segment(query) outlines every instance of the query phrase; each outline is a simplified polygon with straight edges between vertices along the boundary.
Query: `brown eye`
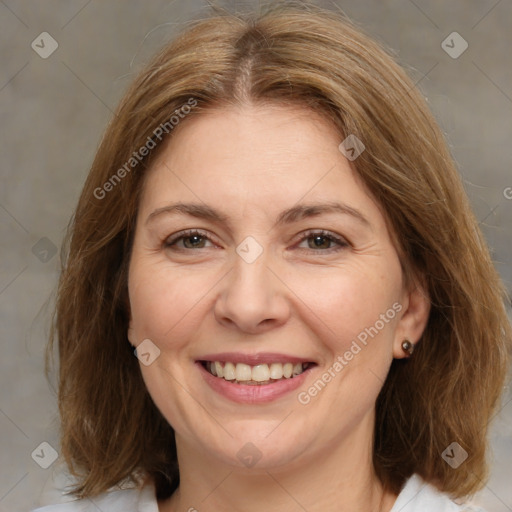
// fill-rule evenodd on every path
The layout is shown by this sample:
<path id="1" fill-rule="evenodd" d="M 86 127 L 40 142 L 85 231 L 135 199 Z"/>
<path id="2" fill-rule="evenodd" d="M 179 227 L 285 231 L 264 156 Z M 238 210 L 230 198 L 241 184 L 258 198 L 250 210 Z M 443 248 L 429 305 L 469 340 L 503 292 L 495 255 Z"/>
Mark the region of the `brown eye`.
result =
<path id="1" fill-rule="evenodd" d="M 184 237 L 180 238 L 182 239 L 186 248 L 202 248 L 204 247 L 205 237 L 204 237 L 200 235 L 193 235 Z"/>
<path id="2" fill-rule="evenodd" d="M 332 233 L 324 231 L 313 231 L 305 233 L 300 242 L 301 244 L 305 241 L 307 241 L 307 248 L 317 252 L 322 251 L 338 251 L 349 246 L 348 242 L 342 238 L 337 236 Z"/>
<path id="3" fill-rule="evenodd" d="M 197 231 L 191 230 L 193 231 L 182 232 L 169 238 L 165 240 L 164 245 L 167 248 L 172 248 L 178 250 L 196 249 L 200 249 L 207 248 L 206 243 L 211 241 L 209 237 L 203 233 Z"/>
<path id="4" fill-rule="evenodd" d="M 329 238 L 325 236 L 319 235 L 316 235 L 308 238 L 309 243 L 308 244 L 310 249 L 329 249 L 332 242 L 333 241 Z"/>

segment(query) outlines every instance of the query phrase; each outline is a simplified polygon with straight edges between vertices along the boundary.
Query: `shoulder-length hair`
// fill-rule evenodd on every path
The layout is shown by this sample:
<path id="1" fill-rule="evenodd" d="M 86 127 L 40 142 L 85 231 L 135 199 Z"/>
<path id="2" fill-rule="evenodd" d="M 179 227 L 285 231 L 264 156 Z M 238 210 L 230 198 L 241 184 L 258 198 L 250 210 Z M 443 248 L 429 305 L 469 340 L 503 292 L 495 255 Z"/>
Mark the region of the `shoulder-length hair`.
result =
<path id="1" fill-rule="evenodd" d="M 486 449 L 489 421 L 498 404 L 509 362 L 511 332 L 504 305 L 505 292 L 469 205 L 461 181 L 442 134 L 419 91 L 394 58 L 342 16 L 314 6 L 280 4 L 254 18 L 223 13 L 193 23 L 155 56 L 129 87 L 103 137 L 68 230 L 48 357 L 57 337 L 59 353 L 59 401 L 62 455 L 79 482 L 73 492 L 78 496 L 94 496 L 127 479 L 140 485 L 141 477 L 154 479 L 159 499 L 169 496 L 179 484 L 173 429 L 157 409 L 145 387 L 138 362 L 127 339 L 129 312 L 127 274 L 138 204 L 145 173 L 175 128 L 210 108 L 249 103 L 299 104 L 322 114 L 339 132 L 340 142 L 350 134 L 364 142 L 365 150 L 352 165 L 383 211 L 409 282 L 420 279 L 431 301 L 431 313 L 422 338 L 410 361 L 394 360 L 376 403 L 373 464 L 384 486 L 398 493 L 406 478 L 414 473 L 457 498 L 477 492 L 487 478 Z M 467 451 L 468 459 L 454 471 L 440 455 L 454 441 Z"/>

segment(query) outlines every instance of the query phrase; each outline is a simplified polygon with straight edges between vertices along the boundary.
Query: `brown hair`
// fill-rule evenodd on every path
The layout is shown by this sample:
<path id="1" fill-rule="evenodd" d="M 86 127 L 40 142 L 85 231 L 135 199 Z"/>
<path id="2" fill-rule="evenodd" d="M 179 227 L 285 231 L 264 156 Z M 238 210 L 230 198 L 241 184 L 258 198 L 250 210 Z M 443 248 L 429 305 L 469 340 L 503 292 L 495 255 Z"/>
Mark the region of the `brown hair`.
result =
<path id="1" fill-rule="evenodd" d="M 487 479 L 486 454 L 488 422 L 495 411 L 506 376 L 511 332 L 504 306 L 505 293 L 472 212 L 447 146 L 419 91 L 390 55 L 339 14 L 308 5 L 280 3 L 256 18 L 222 14 L 196 22 L 156 55 L 127 91 L 105 133 L 82 192 L 68 235 L 49 353 L 57 336 L 60 362 L 59 397 L 62 454 L 73 473 L 80 478 L 74 492 L 80 496 L 93 496 L 128 478 L 140 483 L 137 474 L 154 479 L 159 499 L 169 496 L 179 484 L 173 429 L 157 409 L 145 387 L 138 364 L 127 338 L 129 311 L 127 276 L 131 244 L 144 175 L 163 145 L 126 167 L 133 154 L 155 137 L 155 130 L 192 99 L 196 105 L 181 123 L 209 108 L 240 103 L 297 103 L 321 113 L 339 129 L 340 142 L 351 133 L 363 141 L 366 149 L 353 164 L 368 190 L 378 201 L 394 234 L 407 277 L 422 279 L 431 301 L 431 313 L 421 341 L 410 361 L 395 360 L 377 401 L 373 464 L 382 483 L 397 494 L 407 477 L 414 473 L 456 497 L 473 494 Z M 441 459 L 441 452 L 455 440 L 470 454 L 456 471 Z M 109 193 L 99 192 L 110 179 Z"/>

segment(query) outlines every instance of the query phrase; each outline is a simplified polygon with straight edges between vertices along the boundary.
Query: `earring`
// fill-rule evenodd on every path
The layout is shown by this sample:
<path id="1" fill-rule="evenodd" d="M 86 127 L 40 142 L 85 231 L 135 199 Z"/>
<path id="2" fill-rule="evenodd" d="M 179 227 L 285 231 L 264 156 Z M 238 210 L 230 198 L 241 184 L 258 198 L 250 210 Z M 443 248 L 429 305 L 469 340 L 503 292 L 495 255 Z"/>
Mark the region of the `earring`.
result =
<path id="1" fill-rule="evenodd" d="M 404 352 L 406 352 L 410 357 L 413 353 L 414 349 L 414 344 L 409 341 L 410 340 L 405 339 L 402 343 L 402 345 L 401 345 Z"/>

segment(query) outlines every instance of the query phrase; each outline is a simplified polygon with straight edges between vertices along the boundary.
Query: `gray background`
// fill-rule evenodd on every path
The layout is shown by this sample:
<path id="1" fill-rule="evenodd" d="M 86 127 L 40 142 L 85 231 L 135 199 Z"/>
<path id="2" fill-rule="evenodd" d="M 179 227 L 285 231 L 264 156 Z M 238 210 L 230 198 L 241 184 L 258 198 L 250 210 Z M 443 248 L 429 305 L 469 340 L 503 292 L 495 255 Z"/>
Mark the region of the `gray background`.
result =
<path id="1" fill-rule="evenodd" d="M 145 60 L 188 20 L 209 15 L 203 1 L 108 1 L 90 0 L 54 1 L 2 0 L 0 6 L 1 69 L 0 73 L 1 157 L 0 224 L 1 259 L 0 264 L 1 369 L 0 376 L 0 511 L 21 511 L 55 499 L 50 490 L 59 469 L 57 463 L 44 470 L 30 457 L 43 462 L 50 456 L 47 447 L 42 458 L 40 443 L 47 442 L 58 450 L 58 420 L 55 396 L 43 373 L 43 353 L 59 266 L 58 247 L 107 120 L 129 82 Z M 512 187 L 510 150 L 512 130 L 512 2 L 508 0 L 414 0 L 340 0 L 334 3 L 369 33 L 396 52 L 423 91 L 447 135 L 473 205 L 508 291 L 512 290 L 512 200 L 506 197 L 507 187 Z M 493 476 L 477 500 L 491 512 L 512 511 L 511 463 L 512 457 L 512 396 L 508 387 L 500 413 L 493 423 Z M 468 42 L 468 49 L 454 60 L 441 47 L 442 41 L 455 30 Z M 30 46 L 42 32 L 48 32 L 58 42 L 58 49 L 44 60 Z M 257 8 L 258 2 L 237 2 L 237 9 Z M 235 2 L 218 2 L 234 10 Z"/>

